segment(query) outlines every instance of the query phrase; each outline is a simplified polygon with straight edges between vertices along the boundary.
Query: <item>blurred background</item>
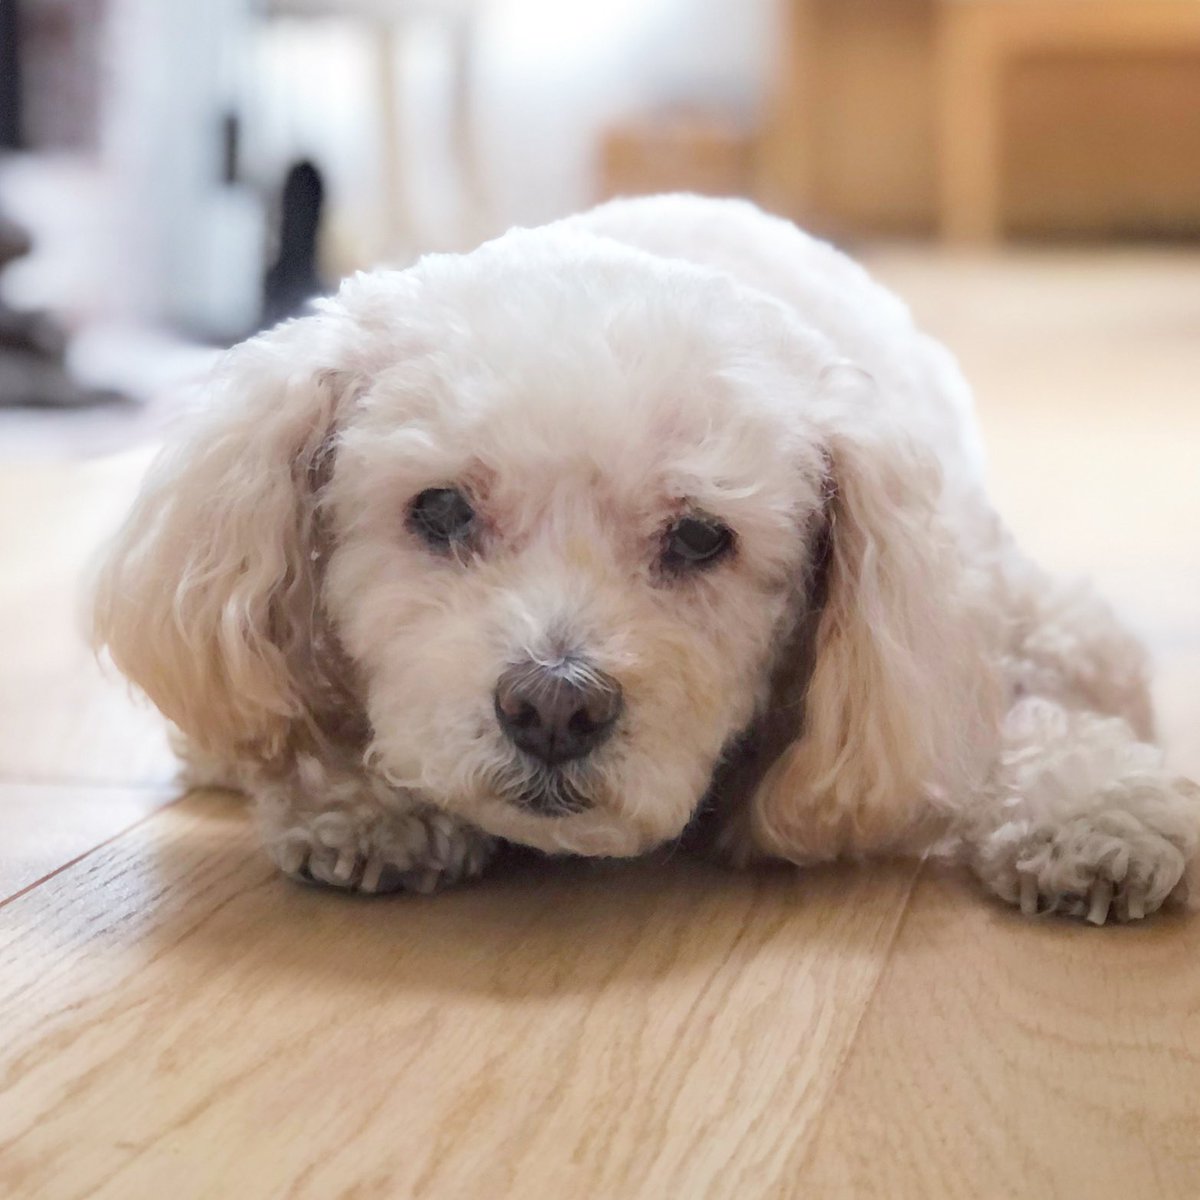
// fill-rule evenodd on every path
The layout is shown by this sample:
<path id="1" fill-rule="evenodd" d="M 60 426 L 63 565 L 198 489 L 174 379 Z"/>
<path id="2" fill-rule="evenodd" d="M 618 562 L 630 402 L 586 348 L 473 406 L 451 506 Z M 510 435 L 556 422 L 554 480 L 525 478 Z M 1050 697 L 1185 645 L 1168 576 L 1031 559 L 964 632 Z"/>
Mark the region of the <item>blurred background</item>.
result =
<path id="1" fill-rule="evenodd" d="M 1028 550 L 1063 573 L 1090 574 L 1153 646 L 1164 730 L 1180 764 L 1200 774 L 1200 468 L 1200 0 L 0 0 L 0 629 L 70 628 L 80 566 L 126 505 L 153 446 L 216 354 L 366 265 L 409 262 L 427 250 L 465 249 L 513 224 L 538 224 L 613 195 L 680 189 L 748 196 L 843 245 L 910 302 L 919 321 L 958 354 L 977 394 L 998 505 Z M 9 775 L 58 780 L 68 744 L 72 778 L 154 780 L 171 769 L 158 723 L 147 722 L 144 763 L 126 733 L 133 718 L 91 677 L 86 648 L 66 632 L 7 646 L 0 690 Z"/>
<path id="2" fill-rule="evenodd" d="M 0 370 L 0 399 L 81 404 L 118 392 L 148 400 L 165 380 L 195 364 L 187 349 L 232 342 L 288 313 L 350 271 L 379 262 L 405 263 L 428 249 L 463 249 L 514 224 L 537 224 L 613 195 L 676 189 L 745 195 L 855 249 L 880 240 L 994 247 L 1012 239 L 1100 244 L 1193 239 L 1200 230 L 1200 5 L 1189 0 L 67 0 L 0 0 L 0 192 L 3 322 L 9 365 Z M 66 361 L 74 388 L 54 370 Z"/>

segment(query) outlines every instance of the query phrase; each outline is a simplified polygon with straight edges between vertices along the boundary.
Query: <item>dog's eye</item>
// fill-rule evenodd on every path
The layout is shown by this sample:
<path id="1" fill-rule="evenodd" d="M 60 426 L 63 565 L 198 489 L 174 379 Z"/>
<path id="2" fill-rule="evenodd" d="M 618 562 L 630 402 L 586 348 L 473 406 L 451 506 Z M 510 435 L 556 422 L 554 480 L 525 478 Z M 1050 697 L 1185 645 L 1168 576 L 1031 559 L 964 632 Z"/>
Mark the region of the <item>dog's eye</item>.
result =
<path id="1" fill-rule="evenodd" d="M 680 519 L 668 530 L 663 556 L 664 565 L 676 569 L 682 569 L 704 565 L 714 562 L 728 551 L 733 541 L 732 530 L 714 519 L 698 515 L 690 515 Z"/>
<path id="2" fill-rule="evenodd" d="M 409 526 L 434 548 L 443 549 L 469 535 L 475 519 L 474 509 L 462 492 L 454 488 L 430 488 L 418 494 L 412 503 L 409 515 Z"/>

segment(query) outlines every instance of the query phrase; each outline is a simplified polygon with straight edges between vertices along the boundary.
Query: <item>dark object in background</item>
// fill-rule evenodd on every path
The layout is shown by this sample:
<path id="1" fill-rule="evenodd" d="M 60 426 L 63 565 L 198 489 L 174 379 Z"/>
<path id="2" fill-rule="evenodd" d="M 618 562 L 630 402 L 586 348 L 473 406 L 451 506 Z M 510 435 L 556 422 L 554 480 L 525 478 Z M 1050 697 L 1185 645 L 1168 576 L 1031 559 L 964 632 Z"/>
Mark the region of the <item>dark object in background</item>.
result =
<path id="1" fill-rule="evenodd" d="M 21 134 L 21 110 L 20 99 L 22 80 L 19 51 L 17 0 L 0 0 L 0 149 L 19 149 L 22 143 Z M 3 248 L 0 244 L 0 263 L 4 263 Z"/>
<path id="2" fill-rule="evenodd" d="M 281 202 L 278 257 L 265 276 L 263 318 L 264 326 L 269 326 L 298 312 L 307 301 L 326 290 L 316 268 L 317 243 L 324 198 L 324 187 L 321 175 L 313 163 L 302 161 L 292 166 L 288 173 Z"/>
<path id="3" fill-rule="evenodd" d="M 67 341 L 66 333 L 45 313 L 16 311 L 0 301 L 0 404 L 73 407 L 117 398 L 113 393 L 82 387 L 69 376 L 64 363 Z M 21 44 L 20 16 L 16 0 L 0 0 L 0 151 L 23 148 Z M 26 232 L 0 213 L 0 270 L 29 251 L 32 246 Z"/>
<path id="4" fill-rule="evenodd" d="M 64 364 L 67 339 L 62 329 L 45 314 L 18 312 L 0 303 L 0 404 L 12 405 L 73 407 L 116 399 L 116 393 L 83 387 L 70 377 Z M 31 243 L 23 230 L 0 214 L 0 271 L 9 262 L 28 252 Z"/>

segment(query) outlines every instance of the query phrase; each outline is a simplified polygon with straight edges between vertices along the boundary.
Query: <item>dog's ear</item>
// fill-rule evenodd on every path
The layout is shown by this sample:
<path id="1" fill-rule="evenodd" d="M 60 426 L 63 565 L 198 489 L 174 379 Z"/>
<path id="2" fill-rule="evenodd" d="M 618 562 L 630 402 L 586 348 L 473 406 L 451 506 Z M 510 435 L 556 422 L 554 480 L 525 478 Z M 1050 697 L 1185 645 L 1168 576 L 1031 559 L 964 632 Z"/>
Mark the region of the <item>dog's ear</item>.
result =
<path id="1" fill-rule="evenodd" d="M 762 855 L 806 862 L 901 845 L 942 797 L 975 784 L 981 739 L 988 737 L 994 702 L 981 644 L 980 583 L 962 562 L 940 509 L 941 475 L 937 462 L 902 433 L 851 429 L 828 435 L 826 506 L 814 564 L 805 583 L 801 617 L 795 622 L 775 666 L 761 737 L 740 799 L 730 805 L 720 845 L 737 860 Z"/>
<path id="2" fill-rule="evenodd" d="M 322 621 L 317 579 L 322 551 L 320 493 L 331 467 L 339 413 L 354 390 L 354 375 L 329 364 L 337 342 L 329 327 L 339 316 L 324 313 L 289 322 L 234 349 L 219 369 L 195 424 L 155 462 L 134 508 L 99 569 L 95 594 L 94 635 L 97 647 L 107 647 L 114 661 L 196 745 L 222 757 L 250 750 L 262 758 L 278 755 L 295 720 L 310 720 L 329 681 L 322 677 Z"/>

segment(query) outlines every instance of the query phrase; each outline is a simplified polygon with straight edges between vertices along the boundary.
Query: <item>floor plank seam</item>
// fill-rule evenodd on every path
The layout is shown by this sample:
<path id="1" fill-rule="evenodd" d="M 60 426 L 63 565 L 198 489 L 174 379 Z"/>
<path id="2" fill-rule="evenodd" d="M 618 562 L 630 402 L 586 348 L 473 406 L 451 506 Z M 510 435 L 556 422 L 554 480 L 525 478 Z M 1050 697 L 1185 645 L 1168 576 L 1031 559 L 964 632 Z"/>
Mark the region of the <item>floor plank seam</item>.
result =
<path id="1" fill-rule="evenodd" d="M 146 822 L 160 815 L 167 809 L 172 807 L 185 797 L 186 793 L 181 794 L 150 811 L 121 829 L 6 897 L 0 898 L 0 910 L 21 898 L 82 861 L 138 828 Z"/>

